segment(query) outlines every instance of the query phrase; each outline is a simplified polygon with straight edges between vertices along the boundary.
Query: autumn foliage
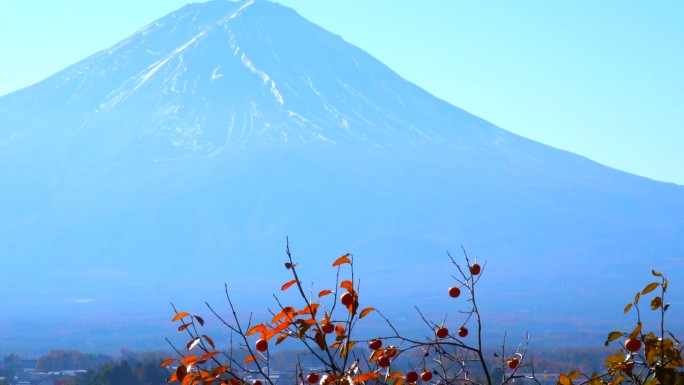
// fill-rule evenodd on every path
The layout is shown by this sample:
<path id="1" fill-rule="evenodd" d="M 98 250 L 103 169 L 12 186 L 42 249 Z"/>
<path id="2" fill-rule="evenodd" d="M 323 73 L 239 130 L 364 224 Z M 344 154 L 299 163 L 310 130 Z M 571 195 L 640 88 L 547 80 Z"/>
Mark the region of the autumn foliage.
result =
<path id="1" fill-rule="evenodd" d="M 482 345 L 482 322 L 474 290 L 485 273 L 486 265 L 472 261 L 464 251 L 464 265 L 449 256 L 458 274 L 454 276 L 455 285 L 445 290 L 445 298 L 458 301 L 469 309 L 460 312 L 462 319 L 446 325 L 428 320 L 418 309 L 417 314 L 434 333 L 432 337 L 422 340 L 411 339 L 400 334 L 389 319 L 374 307 L 361 307 L 359 286 L 354 277 L 353 256 L 348 253 L 334 260 L 331 267 L 337 271 L 334 285 L 307 295 L 288 245 L 284 267 L 291 277 L 280 288 L 281 292 L 295 291 L 298 303 L 283 303 L 276 297 L 277 306 L 269 320 L 243 322 L 236 311 L 226 285 L 225 293 L 232 318 L 225 319 L 208 303 L 208 309 L 231 334 L 231 345 L 226 349 L 218 349 L 212 338 L 200 331 L 206 321 L 200 316 L 177 310 L 172 320 L 187 337 L 181 348 L 168 339 L 178 356 L 162 361 L 161 366 L 175 368 L 170 380 L 184 385 L 207 384 L 276 384 L 270 368 L 271 349 L 286 341 L 295 341 L 309 358 L 313 357 L 317 365 L 316 371 L 303 367 L 299 357 L 292 357 L 292 368 L 297 383 L 350 385 L 359 383 L 400 385 L 417 383 L 442 384 L 508 384 L 520 380 L 548 383 L 548 378 L 536 374 L 534 362 L 528 356 L 528 337 L 514 349 L 507 348 L 505 337 L 499 353 L 485 351 Z M 665 313 L 670 305 L 664 303 L 668 279 L 654 271 L 661 281 L 648 284 L 625 309 L 625 314 L 634 308 L 637 315 L 637 327 L 629 332 L 610 332 L 606 344 L 620 340 L 622 351 L 606 358 L 604 373 L 585 374 L 574 372 L 559 375 L 557 382 L 562 385 L 615 385 L 622 382 L 649 385 L 684 385 L 680 342 L 664 328 Z M 639 308 L 640 298 L 657 289 L 661 292 L 650 303 L 652 310 L 659 311 L 662 319 L 658 332 L 643 332 Z M 360 323 L 373 312 L 387 325 L 387 334 L 368 340 L 358 340 L 355 331 Z M 394 364 L 400 356 L 420 357 L 409 366 Z M 491 358 L 493 353 L 497 360 L 493 365 Z M 495 379 L 491 373 L 498 371 Z"/>

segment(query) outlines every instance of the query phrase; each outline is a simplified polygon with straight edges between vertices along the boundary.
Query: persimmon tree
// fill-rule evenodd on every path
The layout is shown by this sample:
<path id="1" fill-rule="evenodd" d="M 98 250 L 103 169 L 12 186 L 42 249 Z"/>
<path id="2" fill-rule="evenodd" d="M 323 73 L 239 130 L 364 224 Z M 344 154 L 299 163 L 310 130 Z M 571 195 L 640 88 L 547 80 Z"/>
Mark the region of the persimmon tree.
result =
<path id="1" fill-rule="evenodd" d="M 259 322 L 253 320 L 251 314 L 246 321 L 238 315 L 226 284 L 225 293 L 230 312 L 230 318 L 223 317 L 211 304 L 205 303 L 213 315 L 230 333 L 230 343 L 227 349 L 219 349 L 211 337 L 200 332 L 205 323 L 204 317 L 175 309 L 173 322 L 178 323 L 177 330 L 187 335 L 183 348 L 166 339 L 178 355 L 161 363 L 163 367 L 176 366 L 170 380 L 184 385 L 205 384 L 245 384 L 248 378 L 257 377 L 253 385 L 261 385 L 262 380 L 273 385 L 269 358 L 272 347 L 290 340 L 297 342 L 304 354 L 315 360 L 320 370 L 313 372 L 304 369 L 299 356 L 292 358 L 292 368 L 299 383 L 341 384 L 370 383 L 400 385 L 418 382 L 448 384 L 466 381 L 476 384 L 492 385 L 491 369 L 485 357 L 494 354 L 503 375 L 497 379 L 503 385 L 520 378 L 528 378 L 536 381 L 532 362 L 527 356 L 528 337 L 521 347 L 509 349 L 504 341 L 499 352 L 485 352 L 482 341 L 483 325 L 475 293 L 486 266 L 471 260 L 463 249 L 465 266 L 448 255 L 457 272 L 454 276 L 455 284 L 445 292 L 445 300 L 459 299 L 458 305 L 468 309 L 459 311 L 460 319 L 449 323 L 431 321 L 416 307 L 416 316 L 422 318 L 429 336 L 424 339 L 410 338 L 402 335 L 389 318 L 372 306 L 362 307 L 360 284 L 354 274 L 353 255 L 346 254 L 334 260 L 332 266 L 336 271 L 334 284 L 320 290 L 306 290 L 290 250 L 288 242 L 286 249 L 287 259 L 284 266 L 291 276 L 280 288 L 281 292 L 295 292 L 296 303 L 285 302 L 275 295 L 276 310 L 270 310 L 270 319 Z M 387 333 L 370 339 L 358 339 L 356 332 L 360 322 L 373 312 L 387 324 Z M 395 364 L 401 356 L 412 357 L 410 366 Z"/>
<path id="2" fill-rule="evenodd" d="M 643 385 L 684 385 L 684 361 L 681 356 L 683 347 L 680 340 L 666 328 L 666 317 L 670 304 L 665 301 L 668 287 L 668 279 L 659 272 L 653 270 L 652 274 L 657 280 L 648 284 L 640 291 L 635 294 L 633 301 L 625 306 L 624 313 L 634 312 L 636 317 L 636 325 L 631 331 L 613 331 L 609 333 L 605 342 L 606 346 L 616 342 L 620 342 L 620 350 L 606 357 L 604 364 L 606 369 L 603 373 L 582 374 L 577 371 L 560 375 L 558 383 L 562 385 L 584 384 L 595 385 L 615 384 L 625 383 Z M 653 294 L 649 304 L 650 310 L 656 312 L 657 325 L 651 332 L 644 328 L 640 306 L 644 296 Z"/>

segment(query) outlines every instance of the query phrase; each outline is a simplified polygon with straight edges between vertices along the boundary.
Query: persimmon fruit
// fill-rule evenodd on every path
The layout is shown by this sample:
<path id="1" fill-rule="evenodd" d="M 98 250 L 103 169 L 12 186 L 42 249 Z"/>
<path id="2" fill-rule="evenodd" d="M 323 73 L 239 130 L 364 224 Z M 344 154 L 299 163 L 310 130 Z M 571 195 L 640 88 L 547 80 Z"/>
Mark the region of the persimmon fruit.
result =
<path id="1" fill-rule="evenodd" d="M 433 375 L 432 376 L 432 372 L 425 370 L 427 371 L 423 371 L 420 375 L 421 380 L 425 381 L 426 382 L 431 380 Z"/>
<path id="2" fill-rule="evenodd" d="M 631 352 L 635 352 L 639 351 L 642 345 L 641 341 L 635 338 L 628 338 L 624 343 L 624 345 L 625 349 Z"/>
<path id="3" fill-rule="evenodd" d="M 312 373 L 314 372 L 307 374 L 307 382 L 312 383 L 310 384 L 317 383 L 319 380 L 319 375 L 316 373 Z"/>
<path id="4" fill-rule="evenodd" d="M 328 322 L 321 324 L 321 329 L 324 333 L 329 334 L 334 332 L 335 330 L 335 325 L 332 323 Z"/>
<path id="5" fill-rule="evenodd" d="M 383 368 L 388 367 L 390 364 L 390 359 L 388 356 L 384 355 L 382 355 L 378 360 L 378 365 Z"/>
<path id="6" fill-rule="evenodd" d="M 442 327 L 437 328 L 435 331 L 435 335 L 439 338 L 444 338 L 448 336 L 449 332 L 447 328 L 442 326 Z"/>
<path id="7" fill-rule="evenodd" d="M 419 378 L 418 373 L 414 371 L 411 371 L 406 374 L 406 381 L 409 383 L 415 383 L 418 379 Z"/>
<path id="8" fill-rule="evenodd" d="M 466 327 L 462 326 L 463 327 L 459 328 L 457 332 L 459 336 L 463 338 L 467 336 L 468 334 L 468 329 Z"/>
<path id="9" fill-rule="evenodd" d="M 460 296 L 461 290 L 457 287 L 450 287 L 448 290 L 449 296 L 453 298 L 456 298 Z"/>
<path id="10" fill-rule="evenodd" d="M 268 341 L 264 339 L 259 339 L 255 344 L 255 346 L 256 350 L 260 352 L 264 352 L 268 350 Z"/>
<path id="11" fill-rule="evenodd" d="M 352 294 L 348 292 L 341 295 L 340 300 L 341 303 L 346 306 L 350 306 L 353 304 L 354 300 L 354 298 Z"/>
<path id="12" fill-rule="evenodd" d="M 470 271 L 472 275 L 479 275 L 481 271 L 481 266 L 477 263 L 473 263 L 473 264 L 469 266 Z"/>
<path id="13" fill-rule="evenodd" d="M 369 348 L 372 350 L 377 350 L 381 348 L 382 346 L 382 340 L 378 339 L 374 339 L 369 342 Z"/>
<path id="14" fill-rule="evenodd" d="M 508 367 L 512 369 L 516 369 L 519 365 L 520 364 L 520 360 L 516 357 L 512 357 L 514 358 L 509 359 L 507 363 Z"/>

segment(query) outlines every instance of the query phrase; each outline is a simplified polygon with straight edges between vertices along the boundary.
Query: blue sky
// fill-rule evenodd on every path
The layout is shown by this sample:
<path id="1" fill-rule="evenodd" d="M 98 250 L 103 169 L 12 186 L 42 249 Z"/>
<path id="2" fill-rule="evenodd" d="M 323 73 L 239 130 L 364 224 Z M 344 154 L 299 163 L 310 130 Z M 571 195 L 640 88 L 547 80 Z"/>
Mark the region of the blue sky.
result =
<path id="1" fill-rule="evenodd" d="M 684 184 L 684 21 L 684 2 L 672 0 L 653 2 L 641 1 L 591 0 L 557 1 L 527 0 L 523 2 L 436 0 L 279 0 L 308 19 L 367 51 L 404 77 L 443 99 L 517 134 L 582 155 L 609 166 L 658 180 Z M 105 1 L 79 0 L 4 1 L 0 15 L 0 96 L 30 85 L 69 65 L 117 42 L 149 23 L 184 5 L 186 0 Z"/>

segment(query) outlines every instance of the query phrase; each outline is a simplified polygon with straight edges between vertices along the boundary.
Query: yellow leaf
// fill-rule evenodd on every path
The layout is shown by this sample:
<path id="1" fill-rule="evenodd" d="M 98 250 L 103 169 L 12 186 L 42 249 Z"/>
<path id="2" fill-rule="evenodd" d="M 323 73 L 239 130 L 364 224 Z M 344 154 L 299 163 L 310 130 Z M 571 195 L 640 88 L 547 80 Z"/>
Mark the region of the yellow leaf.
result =
<path id="1" fill-rule="evenodd" d="M 374 308 L 370 307 L 368 308 L 364 308 L 366 309 L 362 310 L 359 317 L 362 318 L 363 318 L 371 312 L 375 310 Z"/>
<path id="2" fill-rule="evenodd" d="M 652 270 L 652 275 L 658 277 L 662 277 L 662 274 L 661 273 L 654 270 Z"/>
<path id="3" fill-rule="evenodd" d="M 285 284 L 281 287 L 281 291 L 285 291 L 286 290 L 297 282 L 297 281 L 298 280 L 294 279 Z"/>
<path id="4" fill-rule="evenodd" d="M 187 312 L 181 312 L 179 313 L 178 313 L 173 317 L 172 322 L 175 322 L 184 317 L 189 315 L 189 313 Z"/>
<path id="5" fill-rule="evenodd" d="M 641 294 L 644 295 L 649 293 L 656 289 L 660 284 L 658 282 L 654 282 L 649 284 L 642 290 Z"/>
<path id="6" fill-rule="evenodd" d="M 572 380 L 573 380 L 579 377 L 580 376 L 580 372 L 578 371 L 571 371 L 567 376 Z"/>
<path id="7" fill-rule="evenodd" d="M 349 257 L 351 255 L 348 253 L 340 257 L 334 262 L 332 266 L 335 267 L 339 266 L 346 263 L 351 263 L 351 261 Z"/>
<path id="8" fill-rule="evenodd" d="M 632 303 L 628 303 L 630 304 L 627 304 L 624 310 L 624 314 L 628 313 L 630 309 L 631 309 L 633 304 Z"/>

